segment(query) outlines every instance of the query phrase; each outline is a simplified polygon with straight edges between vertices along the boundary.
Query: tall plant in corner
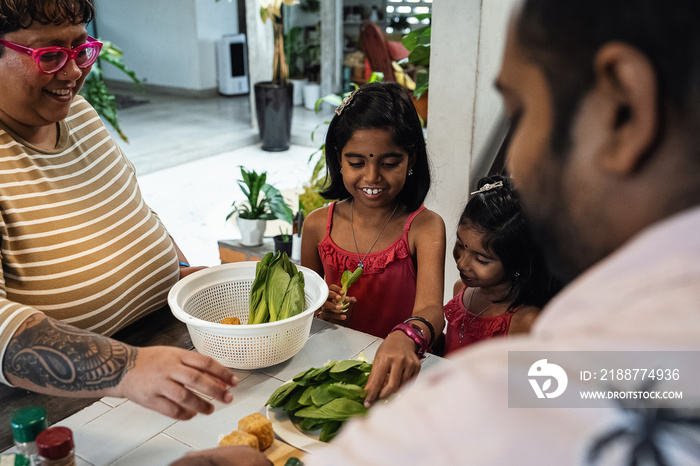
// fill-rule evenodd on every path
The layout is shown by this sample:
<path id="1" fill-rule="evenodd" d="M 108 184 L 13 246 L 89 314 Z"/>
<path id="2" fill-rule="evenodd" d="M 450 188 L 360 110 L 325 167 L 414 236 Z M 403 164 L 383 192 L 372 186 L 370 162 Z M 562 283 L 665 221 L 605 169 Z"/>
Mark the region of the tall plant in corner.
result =
<path id="1" fill-rule="evenodd" d="M 284 44 L 284 26 L 282 20 L 282 5 L 297 5 L 300 0 L 259 0 L 261 21 L 266 24 L 268 19 L 272 22 L 274 38 L 272 72 L 272 80 L 268 82 L 259 82 L 254 84 L 256 115 L 263 151 L 284 151 L 289 149 L 291 137 L 291 125 L 293 105 L 293 88 L 289 80 L 289 72 L 285 57 Z"/>
<path id="2" fill-rule="evenodd" d="M 284 26 L 282 20 L 282 12 L 281 10 L 282 4 L 291 5 L 299 4 L 299 0 L 260 0 L 260 17 L 264 24 L 268 19 L 271 20 L 273 26 L 274 40 L 273 63 L 273 74 L 272 83 L 279 85 L 286 85 L 289 78 L 289 72 L 284 49 Z"/>

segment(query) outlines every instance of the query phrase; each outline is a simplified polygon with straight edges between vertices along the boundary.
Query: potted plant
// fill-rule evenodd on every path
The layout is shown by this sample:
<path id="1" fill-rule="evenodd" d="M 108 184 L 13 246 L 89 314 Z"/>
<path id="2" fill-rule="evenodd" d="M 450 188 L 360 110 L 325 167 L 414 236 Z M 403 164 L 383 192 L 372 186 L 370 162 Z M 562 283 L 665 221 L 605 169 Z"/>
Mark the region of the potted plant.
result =
<path id="1" fill-rule="evenodd" d="M 271 82 L 259 82 L 254 85 L 257 118 L 262 145 L 262 149 L 268 151 L 281 151 L 288 150 L 291 137 L 291 125 L 293 106 L 293 86 L 289 82 L 289 72 L 284 51 L 284 28 L 281 9 L 281 4 L 292 5 L 298 4 L 298 0 L 260 0 L 260 17 L 265 24 L 269 18 L 272 22 L 274 35 L 273 70 L 273 77 Z"/>
<path id="2" fill-rule="evenodd" d="M 280 228 L 280 234 L 273 237 L 274 244 L 276 252 L 286 252 L 291 258 L 292 252 L 292 236 Z"/>
<path id="3" fill-rule="evenodd" d="M 293 220 L 293 214 L 279 190 L 266 182 L 267 173 L 263 172 L 259 174 L 253 170 L 249 171 L 241 166 L 241 179 L 236 181 L 247 200 L 243 202 L 235 201 L 232 205 L 232 209 L 227 216 L 227 220 L 236 214 L 236 222 L 241 234 L 241 244 L 245 246 L 257 246 L 261 244 L 267 220 L 278 219 L 285 220 L 291 224 Z"/>
<path id="4" fill-rule="evenodd" d="M 415 89 L 413 93 L 414 103 L 419 114 L 426 124 L 427 122 L 427 107 L 429 80 L 429 71 L 431 44 L 431 24 L 418 28 L 405 34 L 402 39 L 402 43 L 409 52 L 409 57 L 405 59 L 408 64 L 413 65 L 418 68 L 415 75 Z M 417 21 L 431 20 L 431 13 L 416 15 Z"/>

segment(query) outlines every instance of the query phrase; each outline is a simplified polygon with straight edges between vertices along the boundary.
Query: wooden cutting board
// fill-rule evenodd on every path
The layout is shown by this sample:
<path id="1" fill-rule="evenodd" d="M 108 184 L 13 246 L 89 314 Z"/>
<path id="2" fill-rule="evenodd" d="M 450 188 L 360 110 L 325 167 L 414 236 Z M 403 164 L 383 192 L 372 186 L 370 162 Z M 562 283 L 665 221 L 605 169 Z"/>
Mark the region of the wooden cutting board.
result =
<path id="1" fill-rule="evenodd" d="M 264 452 L 268 459 L 273 462 L 274 466 L 284 466 L 287 460 L 292 457 L 296 457 L 303 461 L 304 452 L 276 438 L 271 446 L 267 448 Z"/>

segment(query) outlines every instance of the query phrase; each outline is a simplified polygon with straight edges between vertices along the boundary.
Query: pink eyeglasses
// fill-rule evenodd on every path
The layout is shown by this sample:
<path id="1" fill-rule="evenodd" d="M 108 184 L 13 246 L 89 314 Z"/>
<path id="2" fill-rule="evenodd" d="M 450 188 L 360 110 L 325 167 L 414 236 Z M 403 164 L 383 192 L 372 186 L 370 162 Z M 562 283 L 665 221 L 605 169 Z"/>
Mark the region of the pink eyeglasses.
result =
<path id="1" fill-rule="evenodd" d="M 75 60 L 77 66 L 82 69 L 89 67 L 97 60 L 103 44 L 99 41 L 93 38 L 88 36 L 87 42 L 72 49 L 68 49 L 63 47 L 46 47 L 34 49 L 0 38 L 0 43 L 10 49 L 30 56 L 35 59 L 41 72 L 47 74 L 52 74 L 63 68 L 69 59 Z"/>

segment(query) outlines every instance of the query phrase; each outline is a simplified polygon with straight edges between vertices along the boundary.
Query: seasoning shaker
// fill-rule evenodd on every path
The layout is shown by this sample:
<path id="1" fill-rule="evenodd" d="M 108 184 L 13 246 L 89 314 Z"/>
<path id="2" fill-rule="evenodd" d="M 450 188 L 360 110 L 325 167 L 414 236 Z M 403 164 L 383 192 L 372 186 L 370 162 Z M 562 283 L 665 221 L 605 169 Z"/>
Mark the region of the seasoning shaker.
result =
<path id="1" fill-rule="evenodd" d="M 38 435 L 36 441 L 38 453 L 38 464 L 41 466 L 75 466 L 75 451 L 72 430 L 66 427 L 59 426 L 46 429 Z"/>
<path id="2" fill-rule="evenodd" d="M 33 466 L 37 464 L 37 452 L 36 437 L 43 431 L 48 428 L 47 412 L 41 407 L 30 406 L 21 408 L 14 412 L 11 418 L 11 424 L 13 435 L 15 445 L 19 454 L 23 455 L 29 462 Z"/>

